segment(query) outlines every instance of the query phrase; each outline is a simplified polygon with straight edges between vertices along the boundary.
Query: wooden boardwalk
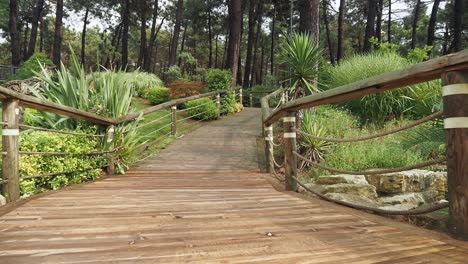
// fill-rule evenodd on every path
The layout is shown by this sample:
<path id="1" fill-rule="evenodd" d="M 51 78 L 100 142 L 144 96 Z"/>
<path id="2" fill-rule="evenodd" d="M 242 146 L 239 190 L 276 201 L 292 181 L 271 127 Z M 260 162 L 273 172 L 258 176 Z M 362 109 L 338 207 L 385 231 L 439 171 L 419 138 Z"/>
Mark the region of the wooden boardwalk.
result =
<path id="1" fill-rule="evenodd" d="M 127 174 L 103 179 L 96 182 L 74 186 L 39 197 L 0 217 L 0 264 L 41 263 L 468 263 L 468 243 L 452 240 L 448 236 L 373 215 L 330 204 L 313 198 L 305 198 L 298 194 L 278 191 L 269 183 L 269 177 L 258 172 L 255 138 L 261 132 L 259 111 L 247 109 L 243 113 L 208 124 L 174 142 L 157 157 L 146 161 Z"/>

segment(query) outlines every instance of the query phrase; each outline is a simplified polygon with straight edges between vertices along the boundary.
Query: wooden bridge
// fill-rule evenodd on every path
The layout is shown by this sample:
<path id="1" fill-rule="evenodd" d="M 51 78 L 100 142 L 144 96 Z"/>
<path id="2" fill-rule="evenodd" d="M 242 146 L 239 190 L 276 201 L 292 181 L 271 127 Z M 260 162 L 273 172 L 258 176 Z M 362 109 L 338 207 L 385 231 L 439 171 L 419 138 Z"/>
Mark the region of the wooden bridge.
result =
<path id="1" fill-rule="evenodd" d="M 443 79 L 444 110 L 430 118 L 444 116 L 447 141 L 447 164 L 451 228 L 451 233 L 461 239 L 468 239 L 468 98 L 468 49 L 461 52 L 323 92 L 280 104 L 275 110 L 269 106 L 269 100 L 284 91 L 278 90 L 262 98 L 262 109 L 247 108 L 241 113 L 208 123 L 191 133 L 183 136 L 177 134 L 177 105 L 199 98 L 216 98 L 217 107 L 220 108 L 220 94 L 237 91 L 217 91 L 172 101 L 117 118 L 107 118 L 22 94 L 0 87 L 0 96 L 3 102 L 2 139 L 3 157 L 1 186 L 9 204 L 0 208 L 0 263 L 280 263 L 468 263 L 468 242 L 456 240 L 447 234 L 434 232 L 379 216 L 298 194 L 297 159 L 302 157 L 296 150 L 295 111 L 319 105 L 337 102 L 434 79 Z M 19 156 L 27 154 L 54 155 L 67 155 L 71 153 L 28 153 L 19 151 L 20 129 L 43 129 L 19 124 L 19 106 L 50 112 L 87 121 L 106 127 L 107 135 L 97 135 L 112 146 L 99 153 L 108 156 L 108 177 L 92 182 L 72 186 L 25 199 L 20 199 L 19 182 L 26 179 L 61 175 L 65 172 L 26 176 L 19 175 Z M 113 175 L 114 153 L 112 147 L 114 126 L 132 122 L 140 116 L 168 107 L 172 109 L 170 128 L 178 139 L 156 156 L 138 164 L 125 175 Z M 257 144 L 258 137 L 266 140 L 265 152 L 267 168 L 271 171 L 274 167 L 272 156 L 272 126 L 283 117 L 283 148 L 285 155 L 285 184 L 280 184 L 269 174 L 261 172 L 259 167 L 263 151 Z M 49 129 L 44 130 L 57 133 L 71 133 Z M 239 97 L 242 103 L 242 90 Z"/>
<path id="2" fill-rule="evenodd" d="M 303 196 L 293 192 L 277 190 L 272 186 L 270 175 L 260 173 L 257 161 L 256 137 L 260 135 L 260 110 L 247 109 L 240 114 L 207 124 L 175 142 L 156 157 L 139 164 L 125 175 L 110 177 L 90 183 L 73 186 L 35 199 L 0 217 L 0 263 L 246 263 L 465 263 L 468 256 L 468 243 L 456 241 L 445 235 Z"/>

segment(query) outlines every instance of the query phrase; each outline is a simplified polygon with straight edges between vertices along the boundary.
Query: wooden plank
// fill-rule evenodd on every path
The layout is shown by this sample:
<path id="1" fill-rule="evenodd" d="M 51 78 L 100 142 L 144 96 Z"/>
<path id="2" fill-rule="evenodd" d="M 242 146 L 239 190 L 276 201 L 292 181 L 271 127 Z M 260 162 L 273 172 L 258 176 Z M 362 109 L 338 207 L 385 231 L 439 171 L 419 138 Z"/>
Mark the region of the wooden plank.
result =
<path id="1" fill-rule="evenodd" d="M 19 104 L 18 100 L 12 99 L 4 99 L 2 103 L 3 111 L 2 121 L 8 123 L 3 127 L 2 134 L 2 150 L 4 154 L 2 156 L 2 177 L 4 181 L 8 181 L 1 186 L 7 202 L 14 202 L 20 199 L 19 174 Z"/>
<path id="2" fill-rule="evenodd" d="M 407 68 L 385 73 L 360 81 L 345 85 L 329 90 L 297 99 L 286 103 L 270 114 L 264 117 L 265 124 L 269 125 L 277 121 L 289 112 L 295 111 L 321 105 L 339 102 L 371 94 L 384 92 L 385 91 L 440 78 L 441 74 L 452 71 L 462 70 L 468 68 L 468 50 L 464 50 L 457 53 L 450 54 L 445 56 L 433 59 Z"/>

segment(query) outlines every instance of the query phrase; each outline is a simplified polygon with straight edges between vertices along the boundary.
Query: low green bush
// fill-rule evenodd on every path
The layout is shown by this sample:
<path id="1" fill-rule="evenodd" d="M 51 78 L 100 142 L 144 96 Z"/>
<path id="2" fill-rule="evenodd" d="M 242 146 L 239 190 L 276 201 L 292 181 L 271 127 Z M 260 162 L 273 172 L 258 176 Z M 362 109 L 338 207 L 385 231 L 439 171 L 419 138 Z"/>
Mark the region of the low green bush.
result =
<path id="1" fill-rule="evenodd" d="M 166 75 L 166 79 L 168 83 L 180 80 L 183 80 L 183 76 L 181 70 L 177 65 L 173 65 L 172 67 L 171 65 L 165 73 Z"/>
<path id="2" fill-rule="evenodd" d="M 260 107 L 260 99 L 265 96 L 267 95 L 278 88 L 277 86 L 267 85 L 256 85 L 252 87 L 250 88 L 252 89 L 243 89 L 243 101 L 244 105 L 249 106 L 250 104 L 250 94 L 252 94 L 252 98 L 253 106 L 258 107 Z M 270 105 L 271 104 L 276 106 L 279 102 L 281 96 L 277 96 L 270 101 Z"/>
<path id="3" fill-rule="evenodd" d="M 148 99 L 151 104 L 154 105 L 160 104 L 166 102 L 170 100 L 170 91 L 168 88 L 162 87 L 154 87 L 156 88 L 151 88 L 148 92 Z"/>
<path id="4" fill-rule="evenodd" d="M 206 86 L 206 90 L 207 92 L 220 90 L 229 89 L 231 84 L 231 74 L 230 72 L 226 70 L 216 69 L 211 69 L 207 71 L 205 78 Z"/>
<path id="5" fill-rule="evenodd" d="M 237 112 L 237 104 L 236 99 L 233 93 L 231 92 L 229 92 L 221 96 L 220 105 L 221 103 L 220 110 L 221 114 L 224 115 L 225 115 Z"/>
<path id="6" fill-rule="evenodd" d="M 34 72 L 40 72 L 41 70 L 41 64 L 44 66 L 53 67 L 54 65 L 53 63 L 48 57 L 45 53 L 37 52 L 32 55 L 28 60 L 24 62 L 22 66 L 18 69 L 14 75 L 10 76 L 9 80 L 22 80 L 30 78 L 36 75 Z"/>
<path id="7" fill-rule="evenodd" d="M 218 111 L 215 103 L 209 98 L 200 98 L 202 99 L 197 99 L 186 103 L 185 106 L 187 110 L 187 114 L 190 116 L 195 116 L 192 118 L 196 119 L 201 120 L 212 120 L 217 119 L 218 115 Z"/>
<path id="8" fill-rule="evenodd" d="M 23 180 L 20 182 L 21 194 L 24 196 L 28 196 L 48 190 L 60 188 L 62 186 L 79 183 L 84 181 L 96 179 L 100 174 L 102 170 L 98 169 L 86 170 L 96 167 L 100 167 L 107 164 L 106 156 L 98 155 L 94 156 L 90 155 L 78 155 L 83 153 L 98 152 L 100 143 L 97 139 L 87 137 L 38 131 L 29 131 L 22 134 L 20 138 L 20 150 L 31 152 L 65 152 L 72 153 L 72 155 L 55 156 L 47 155 L 22 155 L 20 159 L 20 174 L 24 176 L 30 176 L 50 173 L 63 172 L 68 173 L 53 176 Z"/>

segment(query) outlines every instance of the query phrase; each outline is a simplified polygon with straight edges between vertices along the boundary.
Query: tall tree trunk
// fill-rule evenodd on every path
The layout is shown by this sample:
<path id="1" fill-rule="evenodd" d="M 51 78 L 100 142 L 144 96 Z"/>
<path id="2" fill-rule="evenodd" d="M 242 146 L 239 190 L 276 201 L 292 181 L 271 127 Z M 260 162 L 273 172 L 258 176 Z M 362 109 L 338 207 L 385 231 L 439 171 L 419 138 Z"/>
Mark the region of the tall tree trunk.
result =
<path id="1" fill-rule="evenodd" d="M 392 0 L 389 0 L 388 13 L 387 31 L 387 39 L 388 43 L 391 43 L 392 39 L 391 31 L 392 19 L 391 15 L 392 13 Z"/>
<path id="2" fill-rule="evenodd" d="M 372 50 L 372 45 L 370 41 L 371 37 L 373 37 L 375 33 L 374 31 L 375 25 L 375 21 L 377 5 L 377 0 L 368 0 L 367 13 L 367 19 L 365 33 L 363 49 L 364 52 L 368 52 Z"/>
<path id="3" fill-rule="evenodd" d="M 376 28 L 376 32 L 375 34 L 377 38 L 379 43 L 381 42 L 382 38 L 382 26 L 383 8 L 384 0 L 379 0 L 377 8 L 377 17 Z"/>
<path id="4" fill-rule="evenodd" d="M 255 6 L 256 0 L 250 0 L 249 3 L 248 27 L 247 49 L 246 54 L 246 58 L 244 72 L 243 88 L 248 88 L 250 85 L 250 78 L 252 62 L 252 57 L 253 45 L 255 33 L 255 23 L 256 19 L 255 14 Z"/>
<path id="5" fill-rule="evenodd" d="M 44 34 L 47 29 L 47 24 L 45 20 L 44 20 L 42 16 L 40 22 L 41 30 L 40 28 L 39 45 L 39 51 L 42 52 L 43 52 L 43 46 Z"/>
<path id="6" fill-rule="evenodd" d="M 328 6 L 328 2 L 327 0 L 323 0 L 322 5 L 324 22 L 325 24 L 326 33 L 328 48 L 330 61 L 333 66 L 335 63 L 333 48 L 332 42 L 331 41 L 329 25 L 328 18 L 327 10 Z"/>
<path id="7" fill-rule="evenodd" d="M 144 59 L 144 64 L 143 69 L 148 72 L 150 71 L 153 52 L 154 43 L 156 38 L 156 22 L 158 14 L 158 0 L 155 0 L 154 3 L 153 7 L 152 24 L 150 35 L 150 40 L 148 46 L 148 51 L 146 55 L 147 55 Z"/>
<path id="8" fill-rule="evenodd" d="M 85 59 L 86 43 L 86 34 L 88 19 L 89 11 L 89 7 L 86 7 L 85 15 L 84 17 L 82 34 L 81 39 L 81 63 L 84 67 L 85 63 Z"/>
<path id="9" fill-rule="evenodd" d="M 26 60 L 34 54 L 35 50 L 37 36 L 39 21 L 40 21 L 42 16 L 42 12 L 44 8 L 44 0 L 37 0 L 36 3 L 35 7 L 33 11 L 33 15 L 31 23 L 31 31 L 27 54 L 25 58 L 25 60 Z"/>
<path id="10" fill-rule="evenodd" d="M 54 40 L 53 47 L 53 62 L 58 68 L 60 65 L 61 61 L 61 57 L 62 35 L 62 30 L 63 8 L 63 0 L 57 0 L 56 7 L 55 28 Z"/>
<path id="11" fill-rule="evenodd" d="M 24 62 L 26 60 L 25 58 L 27 55 L 28 40 L 29 28 L 29 23 L 26 23 L 26 27 L 24 33 L 22 48 L 22 53 L 21 58 L 22 56 Z"/>
<path id="12" fill-rule="evenodd" d="M 274 0 L 273 3 L 273 13 L 272 17 L 271 36 L 271 40 L 270 59 L 270 74 L 273 75 L 274 75 L 274 63 L 275 45 L 276 26 L 276 1 Z"/>
<path id="13" fill-rule="evenodd" d="M 320 0 L 300 0 L 300 29 L 301 32 L 308 32 L 312 34 L 317 44 L 319 40 L 320 29 L 319 20 Z"/>
<path id="14" fill-rule="evenodd" d="M 257 83 L 261 85 L 263 82 L 264 67 L 265 53 L 265 43 L 262 43 L 261 48 L 261 58 L 260 69 L 259 76 L 257 82 Z"/>
<path id="15" fill-rule="evenodd" d="M 451 51 L 454 52 L 461 51 L 463 48 L 462 42 L 464 19 L 464 9 L 465 1 L 467 0 L 454 0 L 454 21 L 453 26 L 454 24 L 453 33 L 453 41 Z"/>
<path id="16" fill-rule="evenodd" d="M 263 20 L 264 0 L 259 0 L 256 15 L 256 24 L 257 26 L 256 31 L 256 35 L 254 41 L 253 60 L 253 64 L 251 70 L 251 74 L 250 87 L 252 87 L 255 83 L 256 85 L 256 80 L 255 75 L 257 67 L 258 51 L 258 47 L 260 43 L 262 37 L 261 32 L 262 34 L 262 30 L 261 26 L 263 22 Z"/>
<path id="17" fill-rule="evenodd" d="M 238 85 L 242 85 L 242 65 L 241 56 L 241 52 L 239 52 L 238 65 L 237 75 L 236 78 L 236 84 Z"/>
<path id="18" fill-rule="evenodd" d="M 428 28 L 427 45 L 432 47 L 435 39 L 435 30 L 439 5 L 441 0 L 434 0 L 434 2 L 431 13 Z"/>
<path id="19" fill-rule="evenodd" d="M 344 23 L 344 15 L 346 11 L 345 10 L 345 4 L 346 6 L 345 0 L 340 0 L 339 12 L 338 17 L 338 40 L 337 57 L 337 61 L 340 61 L 344 56 L 344 40 L 345 42 L 344 35 L 344 27 L 343 29 Z"/>
<path id="20" fill-rule="evenodd" d="M 188 28 L 188 19 L 184 25 L 183 30 L 182 40 L 181 44 L 180 53 L 184 52 L 185 48 L 185 44 L 187 36 Z M 178 66 L 180 67 L 182 62 L 182 58 L 178 58 Z M 194 51 L 195 54 L 196 50 L 196 48 Z"/>
<path id="21" fill-rule="evenodd" d="M 231 86 L 234 87 L 236 83 L 236 80 L 239 54 L 240 50 L 240 39 L 241 29 L 242 9 L 242 5 L 241 0 L 230 0 L 228 9 L 229 17 L 229 41 L 227 53 L 226 68 L 230 69 L 232 75 Z"/>
<path id="22" fill-rule="evenodd" d="M 411 49 L 415 49 L 416 47 L 416 43 L 417 39 L 416 38 L 417 28 L 419 17 L 421 2 L 421 0 L 417 0 L 413 15 L 412 30 Z"/>
<path id="23" fill-rule="evenodd" d="M 215 60 L 214 65 L 215 63 L 215 68 L 219 67 L 218 66 L 218 34 L 216 34 L 215 39 Z"/>
<path id="24" fill-rule="evenodd" d="M 130 13 L 130 0 L 124 0 L 124 3 L 122 15 L 122 36 L 121 57 L 122 55 L 121 62 L 121 68 L 127 70 L 128 62 L 128 43 L 129 35 Z"/>
<path id="25" fill-rule="evenodd" d="M 177 5 L 176 18 L 173 37 L 171 43 L 171 49 L 169 61 L 169 66 L 176 64 L 177 53 L 177 49 L 180 32 L 182 18 L 183 8 L 183 0 L 178 0 Z"/>
<path id="26" fill-rule="evenodd" d="M 208 10 L 208 33 L 209 51 L 209 63 L 208 68 L 212 68 L 213 64 L 213 49 L 212 32 L 212 23 L 211 10 Z"/>
<path id="27" fill-rule="evenodd" d="M 449 33 L 449 24 L 448 22 L 445 23 L 444 38 L 444 39 L 442 47 L 443 56 L 444 55 L 448 54 L 449 50 L 449 44 L 450 40 Z"/>
<path id="28" fill-rule="evenodd" d="M 147 1 L 141 1 L 140 4 L 140 17 L 141 21 L 140 30 L 140 47 L 138 61 L 138 65 L 139 67 L 143 67 L 144 59 L 148 55 L 146 54 L 147 50 L 147 44 L 146 25 L 147 21 L 146 14 L 147 8 L 145 2 Z"/>

